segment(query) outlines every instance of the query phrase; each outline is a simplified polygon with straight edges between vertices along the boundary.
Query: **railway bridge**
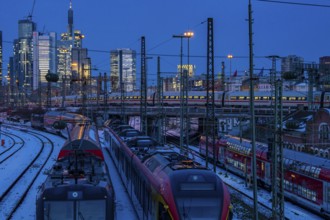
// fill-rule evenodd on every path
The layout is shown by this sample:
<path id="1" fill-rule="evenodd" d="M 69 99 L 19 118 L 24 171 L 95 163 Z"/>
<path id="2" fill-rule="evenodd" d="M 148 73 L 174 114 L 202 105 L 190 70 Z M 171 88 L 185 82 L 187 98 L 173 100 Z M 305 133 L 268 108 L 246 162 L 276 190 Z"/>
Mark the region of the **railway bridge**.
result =
<path id="1" fill-rule="evenodd" d="M 251 115 L 250 111 L 248 107 L 224 107 L 218 108 L 215 108 L 215 116 L 217 120 L 218 133 L 226 133 L 236 126 L 240 126 L 242 122 L 248 122 Z M 108 108 L 100 108 L 94 109 L 91 107 L 85 109 L 86 113 L 91 112 L 101 115 L 106 119 L 116 117 L 124 118 L 127 122 L 134 117 L 139 121 L 140 119 L 141 109 L 139 105 L 129 106 L 108 105 Z M 148 134 L 152 134 L 154 127 L 159 119 L 165 119 L 166 122 L 173 121 L 180 121 L 180 107 L 168 106 L 159 107 L 155 106 L 147 106 L 147 120 Z M 202 106 L 198 106 L 194 107 L 188 107 L 188 114 L 186 117 L 190 122 L 193 120 L 198 121 L 198 132 L 203 133 L 205 129 L 206 107 Z M 274 119 L 274 110 L 270 107 L 268 108 L 260 107 L 255 109 L 255 116 L 257 123 L 266 124 L 266 123 L 270 124 Z M 283 109 L 283 115 L 286 115 L 297 109 Z"/>

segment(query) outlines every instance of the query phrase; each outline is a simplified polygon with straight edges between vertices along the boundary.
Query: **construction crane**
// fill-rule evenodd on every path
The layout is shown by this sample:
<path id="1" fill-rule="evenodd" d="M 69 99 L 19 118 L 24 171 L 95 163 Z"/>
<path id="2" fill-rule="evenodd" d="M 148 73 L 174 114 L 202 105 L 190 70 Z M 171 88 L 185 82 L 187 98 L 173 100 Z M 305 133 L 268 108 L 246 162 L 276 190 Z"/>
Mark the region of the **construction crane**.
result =
<path id="1" fill-rule="evenodd" d="M 28 20 L 32 21 L 32 18 L 35 4 L 36 0 L 33 0 L 33 2 L 31 10 L 28 16 L 27 17 Z"/>

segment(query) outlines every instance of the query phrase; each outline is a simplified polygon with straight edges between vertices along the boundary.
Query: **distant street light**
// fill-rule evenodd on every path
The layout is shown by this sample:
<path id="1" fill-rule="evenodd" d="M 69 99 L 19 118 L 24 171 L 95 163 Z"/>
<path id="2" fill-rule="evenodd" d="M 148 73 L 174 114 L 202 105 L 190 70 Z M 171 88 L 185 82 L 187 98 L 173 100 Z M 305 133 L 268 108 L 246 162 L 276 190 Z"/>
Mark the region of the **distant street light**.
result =
<path id="1" fill-rule="evenodd" d="M 228 60 L 229 58 L 230 66 L 230 77 L 232 73 L 232 68 L 231 61 L 233 57 L 233 56 L 234 55 L 230 54 L 228 55 L 227 56 Z"/>

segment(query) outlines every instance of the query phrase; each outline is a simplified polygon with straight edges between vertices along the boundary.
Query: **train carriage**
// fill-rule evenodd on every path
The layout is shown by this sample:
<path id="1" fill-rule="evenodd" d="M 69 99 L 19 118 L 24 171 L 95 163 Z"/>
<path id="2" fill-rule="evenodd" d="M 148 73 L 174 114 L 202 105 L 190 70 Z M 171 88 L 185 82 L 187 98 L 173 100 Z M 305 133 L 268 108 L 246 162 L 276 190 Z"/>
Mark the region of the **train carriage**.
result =
<path id="1" fill-rule="evenodd" d="M 282 93 L 282 102 L 283 108 L 288 110 L 295 109 L 298 107 L 303 108 L 307 108 L 311 104 L 313 109 L 316 109 L 330 106 L 330 93 L 325 91 L 313 91 L 311 100 L 309 100 L 309 94 L 305 91 L 294 91 L 284 90 Z M 250 91 L 214 91 L 214 100 L 216 108 L 223 108 L 248 109 L 250 105 Z M 107 99 L 107 104 L 113 106 L 120 106 L 123 102 L 127 106 L 138 106 L 141 102 L 141 96 L 140 92 L 127 92 L 123 94 L 123 98 L 121 92 L 113 92 L 106 95 Z M 256 108 L 268 108 L 275 102 L 274 94 L 270 91 L 255 91 L 254 104 Z M 188 96 L 187 98 L 188 106 L 198 107 L 203 107 L 207 105 L 207 95 L 206 91 L 188 91 Z M 180 106 L 181 99 L 181 95 L 180 91 L 164 91 L 162 103 L 165 106 Z M 64 106 L 68 107 L 73 106 L 77 107 L 82 106 L 82 100 L 81 96 L 67 96 L 65 99 Z M 89 105 L 95 105 L 103 106 L 105 102 L 104 101 L 105 95 L 100 95 L 98 100 L 96 95 L 89 95 L 86 100 Z M 155 91 L 148 92 L 146 97 L 148 106 L 153 106 L 157 105 L 159 99 Z M 62 106 L 62 96 L 52 97 L 52 103 L 55 103 L 55 106 Z"/>
<path id="2" fill-rule="evenodd" d="M 106 146 L 112 157 L 136 209 L 140 219 L 188 219 L 192 218 L 215 219 L 231 219 L 230 197 L 226 187 L 218 176 L 211 171 L 170 149 L 160 145 L 154 140 L 147 136 L 136 136 L 124 141 L 126 136 L 120 136 L 114 131 L 116 126 L 111 126 L 111 123 L 107 123 L 107 128 L 104 132 Z"/>
<path id="3" fill-rule="evenodd" d="M 104 162 L 103 154 L 98 139 L 98 133 L 94 126 L 86 124 L 82 125 L 77 125 L 73 128 L 69 138 L 62 147 L 55 164 L 47 174 L 46 180 L 42 185 L 37 195 L 36 208 L 36 220 L 65 219 L 114 219 L 115 205 L 114 206 L 115 196 L 108 170 Z"/>
<path id="4" fill-rule="evenodd" d="M 315 212 L 330 218 L 330 160 L 300 152 L 287 149 L 283 149 L 284 159 L 284 183 L 285 197 L 294 202 Z M 251 163 L 252 159 L 251 148 L 251 141 L 246 139 L 241 140 L 237 137 L 227 135 L 216 141 L 214 152 L 220 153 L 216 157 L 219 163 L 226 167 L 226 169 L 244 178 L 251 180 Z M 257 176 L 258 184 L 269 189 L 271 188 L 271 168 L 272 164 L 267 144 L 256 142 Z M 206 149 L 205 135 L 200 140 L 200 153 L 205 155 Z M 209 152 L 208 156 L 213 158 L 213 143 L 209 142 Z"/>

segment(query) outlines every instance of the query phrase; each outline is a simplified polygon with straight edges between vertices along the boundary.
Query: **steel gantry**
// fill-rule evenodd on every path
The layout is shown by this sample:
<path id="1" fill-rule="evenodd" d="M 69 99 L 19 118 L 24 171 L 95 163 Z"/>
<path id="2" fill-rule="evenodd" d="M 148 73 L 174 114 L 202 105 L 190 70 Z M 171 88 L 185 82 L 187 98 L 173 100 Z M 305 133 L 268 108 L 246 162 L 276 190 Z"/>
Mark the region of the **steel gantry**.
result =
<path id="1" fill-rule="evenodd" d="M 140 130 L 145 133 L 146 136 L 148 132 L 147 129 L 147 82 L 146 63 L 146 58 L 147 60 L 146 53 L 146 49 L 145 38 L 143 35 L 141 38 L 141 89 L 140 94 L 141 92 L 140 99 L 140 119 L 141 117 L 140 126 Z"/>
<path id="2" fill-rule="evenodd" d="M 166 134 L 165 133 L 165 117 L 163 102 L 163 80 L 160 74 L 161 74 L 160 67 L 160 58 L 158 55 L 157 60 L 157 97 L 158 115 L 157 119 L 158 123 L 158 127 L 157 132 L 158 140 L 161 145 L 164 145 L 165 143 L 165 138 Z"/>
<path id="3" fill-rule="evenodd" d="M 211 139 L 210 143 L 212 144 L 213 148 L 213 152 L 215 152 L 214 147 L 215 147 L 216 131 L 217 133 L 215 113 L 214 96 L 214 39 L 213 22 L 213 18 L 208 18 L 207 23 L 207 73 L 206 71 L 207 77 L 206 75 L 207 81 L 207 95 L 206 93 L 207 98 L 206 105 L 207 103 L 206 116 L 206 153 L 208 156 L 208 149 L 209 139 Z M 215 154 L 213 154 L 213 160 L 214 162 L 213 167 L 214 171 L 216 171 L 215 158 Z M 206 166 L 208 166 L 208 160 L 206 160 Z"/>
<path id="4" fill-rule="evenodd" d="M 193 36 L 193 32 L 185 32 L 184 34 L 180 35 L 173 35 L 173 38 L 179 38 L 180 40 L 180 147 L 183 152 L 184 148 L 188 148 L 189 143 L 189 131 L 188 126 L 189 128 L 188 109 L 188 73 L 189 67 L 188 65 L 188 70 L 183 70 L 183 38 L 187 38 L 188 40 L 188 64 L 189 62 L 189 39 Z"/>

